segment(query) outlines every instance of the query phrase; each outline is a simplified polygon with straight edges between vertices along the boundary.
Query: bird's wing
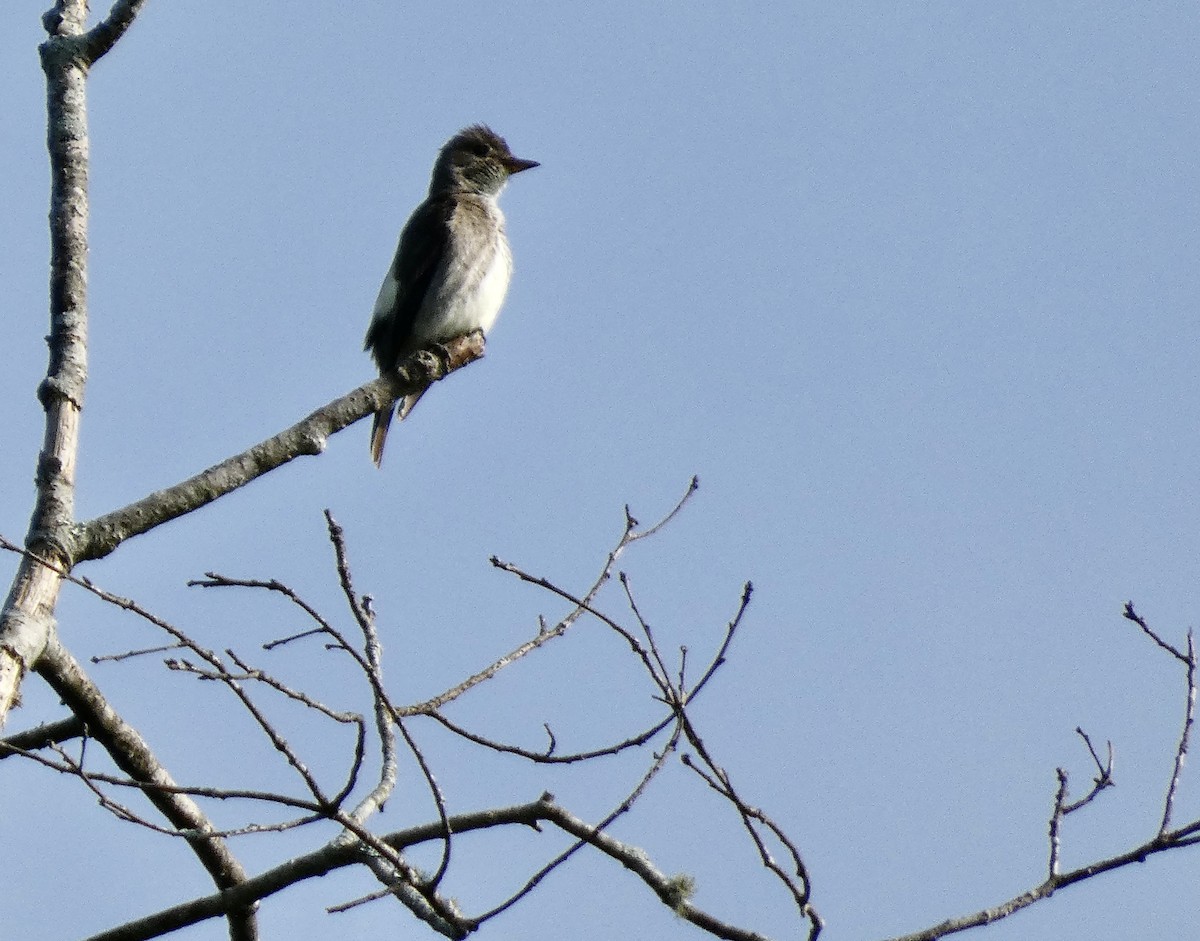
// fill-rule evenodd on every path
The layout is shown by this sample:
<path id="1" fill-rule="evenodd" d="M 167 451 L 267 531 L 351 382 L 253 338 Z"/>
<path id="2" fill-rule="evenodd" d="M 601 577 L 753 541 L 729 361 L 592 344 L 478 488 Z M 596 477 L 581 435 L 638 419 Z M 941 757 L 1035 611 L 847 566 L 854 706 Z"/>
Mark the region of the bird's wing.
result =
<path id="1" fill-rule="evenodd" d="M 451 199 L 443 197 L 430 197 L 415 210 L 402 231 L 396 253 L 382 284 L 363 348 L 370 350 L 381 372 L 394 369 L 401 357 L 414 351 L 411 344 L 413 329 L 425 298 L 441 265 L 450 237 L 449 220 L 454 207 Z"/>

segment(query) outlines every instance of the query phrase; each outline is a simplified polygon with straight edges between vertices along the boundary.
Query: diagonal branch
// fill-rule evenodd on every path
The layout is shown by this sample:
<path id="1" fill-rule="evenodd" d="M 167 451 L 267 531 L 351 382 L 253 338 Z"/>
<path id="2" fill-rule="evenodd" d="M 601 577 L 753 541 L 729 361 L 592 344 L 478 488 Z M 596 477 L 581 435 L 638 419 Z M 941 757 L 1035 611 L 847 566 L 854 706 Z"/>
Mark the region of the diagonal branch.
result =
<path id="1" fill-rule="evenodd" d="M 1174 798 L 1179 782 L 1194 720 L 1197 691 L 1196 652 L 1193 636 L 1189 630 L 1186 654 L 1156 633 L 1134 608 L 1132 602 L 1127 602 L 1122 615 L 1137 624 L 1144 634 L 1160 649 L 1184 663 L 1187 671 L 1187 685 L 1184 722 L 1167 791 L 1162 821 L 1155 835 L 1147 841 L 1127 851 L 1065 873 L 1059 871 L 1061 822 L 1065 816 L 1089 804 L 1105 788 L 1112 786 L 1113 752 L 1109 744 L 1107 761 L 1102 761 L 1091 740 L 1081 728 L 1075 729 L 1086 745 L 1097 770 L 1091 789 L 1081 798 L 1073 802 L 1067 802 L 1068 779 L 1064 769 L 1057 769 L 1057 785 L 1049 828 L 1049 874 L 1042 883 L 993 907 L 946 920 L 928 928 L 895 938 L 890 941 L 933 941 L 954 933 L 989 924 L 1048 898 L 1060 889 L 1136 863 L 1144 863 L 1152 855 L 1197 844 L 1200 831 L 1200 818 L 1175 829 L 1169 829 Z"/>
<path id="2" fill-rule="evenodd" d="M 238 908 L 256 905 L 260 901 L 292 885 L 343 868 L 361 863 L 361 850 L 358 845 L 335 840 L 317 850 L 294 858 L 278 866 L 247 879 L 234 888 L 190 901 L 93 936 L 87 941 L 145 941 L 212 918 L 221 917 Z M 515 824 L 536 827 L 539 821 L 547 818 L 548 801 L 540 800 L 526 804 L 457 815 L 449 818 L 450 830 L 457 833 Z M 383 836 L 380 841 L 397 852 L 418 844 L 444 838 L 445 827 L 438 821 Z"/>
<path id="3" fill-rule="evenodd" d="M 655 753 L 653 761 L 636 786 L 605 818 L 595 825 L 585 825 L 593 837 L 601 834 L 621 816 L 629 812 L 653 780 L 665 766 L 668 758 L 676 749 L 680 734 L 678 726 L 660 753 Z M 594 844 L 594 838 L 577 835 L 577 840 L 531 876 L 522 888 L 499 905 L 478 916 L 474 921 L 480 925 L 506 911 L 532 892 L 550 873 L 561 866 L 585 846 Z M 672 901 L 668 903 L 675 908 L 677 895 L 680 899 L 690 894 L 693 887 L 689 878 L 687 892 L 672 892 Z"/>
<path id="4" fill-rule="evenodd" d="M 1045 880 L 1039 885 L 996 906 L 956 918 L 948 919 L 927 929 L 894 938 L 889 941 L 934 941 L 951 934 L 990 924 L 1049 897 L 1061 888 L 1090 879 L 1098 875 L 1136 863 L 1144 863 L 1152 855 L 1189 845 L 1190 841 L 1179 839 L 1178 831 L 1156 837 L 1145 843 L 1126 852 Z"/>
<path id="5" fill-rule="evenodd" d="M 146 0 L 118 0 L 113 5 L 107 17 L 83 36 L 85 54 L 89 64 L 93 64 L 110 50 L 121 38 L 133 23 Z"/>
<path id="6" fill-rule="evenodd" d="M 667 876 L 654 865 L 643 849 L 618 840 L 560 806 L 548 795 L 526 804 L 454 815 L 447 820 L 450 831 L 457 834 L 503 826 L 522 825 L 540 829 L 539 823 L 549 823 L 609 856 L 639 877 L 675 914 L 716 937 L 736 941 L 769 941 L 764 936 L 722 921 L 695 906 L 690 899 L 693 884 L 686 875 Z M 146 941 L 253 904 L 291 886 L 363 862 L 357 847 L 334 841 L 308 854 L 299 856 L 250 878 L 230 890 L 201 897 L 93 936 L 86 941 Z M 443 839 L 445 830 L 440 820 L 382 836 L 379 840 L 397 853 L 418 844 Z"/>
<path id="7" fill-rule="evenodd" d="M 406 394 L 416 392 L 484 355 L 483 335 L 477 332 L 445 343 L 446 360 L 422 350 L 411 356 L 394 375 L 385 376 L 364 385 L 318 409 L 293 426 L 181 482 L 93 520 L 76 525 L 72 533 L 71 558 L 76 562 L 103 558 L 126 540 L 200 508 L 300 456 L 321 454 L 329 437 Z"/>
<path id="8" fill-rule="evenodd" d="M 641 849 L 622 842 L 573 815 L 557 804 L 550 804 L 547 810 L 546 819 L 614 859 L 637 876 L 658 895 L 661 901 L 672 908 L 676 915 L 716 937 L 733 941 L 769 941 L 766 937 L 748 929 L 743 929 L 722 921 L 695 906 L 689 899 L 693 886 L 688 876 L 669 877 L 657 869 Z"/>
<path id="9" fill-rule="evenodd" d="M 152 785 L 173 786 L 174 782 L 139 733 L 118 715 L 65 647 L 53 637 L 36 667 L 40 675 L 61 697 L 70 710 L 85 723 L 89 732 L 108 752 L 117 766 L 136 780 Z M 186 840 L 219 889 L 228 891 L 243 881 L 247 874 L 222 839 L 206 835 L 215 829 L 191 797 L 150 786 L 143 791 L 153 805 L 178 829 L 198 831 Z M 258 934 L 253 908 L 229 909 L 231 938 L 235 941 L 256 941 Z"/>
<path id="10" fill-rule="evenodd" d="M 552 628 L 542 625 L 537 636 L 524 643 L 458 684 L 430 699 L 402 710 L 403 715 L 427 714 L 439 718 L 437 710 L 495 675 L 501 670 L 552 640 L 564 635 L 590 608 L 600 590 L 608 581 L 617 561 L 631 544 L 658 531 L 679 513 L 699 486 L 698 479 L 693 476 L 685 493 L 667 515 L 646 530 L 636 531 L 637 521 L 626 506 L 624 528 L 618 543 L 608 554 L 599 574 L 582 597 L 582 604 L 578 604 Z M 516 567 L 510 567 L 493 557 L 492 565 L 512 572 Z"/>

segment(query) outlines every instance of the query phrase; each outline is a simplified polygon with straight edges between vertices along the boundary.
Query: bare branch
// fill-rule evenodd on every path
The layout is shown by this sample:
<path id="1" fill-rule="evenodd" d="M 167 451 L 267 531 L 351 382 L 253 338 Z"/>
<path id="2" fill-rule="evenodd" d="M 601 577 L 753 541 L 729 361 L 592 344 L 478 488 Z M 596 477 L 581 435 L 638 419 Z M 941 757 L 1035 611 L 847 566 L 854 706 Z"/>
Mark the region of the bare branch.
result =
<path id="1" fill-rule="evenodd" d="M 1114 760 L 1114 753 L 1111 741 L 1107 742 L 1107 760 L 1102 762 L 1089 736 L 1081 727 L 1077 727 L 1075 731 L 1082 738 L 1096 767 L 1098 773 L 1097 784 L 1102 780 L 1107 780 L 1111 783 Z"/>
<path id="2" fill-rule="evenodd" d="M 361 824 L 381 808 L 393 793 L 398 775 L 398 760 L 393 723 L 396 711 L 384 691 L 382 668 L 382 646 L 377 632 L 374 615 L 369 605 L 355 595 L 343 530 L 327 508 L 324 512 L 329 537 L 335 551 L 335 561 L 341 588 L 363 636 L 364 654 L 358 661 L 366 676 L 372 690 L 377 734 L 380 742 L 381 766 L 378 782 L 369 794 L 361 800 L 350 816 Z M 445 819 L 444 807 L 434 784 L 433 785 L 440 818 Z"/>
<path id="3" fill-rule="evenodd" d="M 47 89 L 48 148 L 51 176 L 50 213 L 50 305 L 49 364 L 37 394 L 45 412 L 43 443 L 36 472 L 36 499 L 25 542 L 27 550 L 56 564 L 42 566 L 31 556 L 24 557 L 15 574 L 0 617 L 0 727 L 19 697 L 20 684 L 51 638 L 61 582 L 57 564 L 69 560 L 68 533 L 74 519 L 76 465 L 80 417 L 87 378 L 87 306 L 89 138 L 86 102 L 86 66 L 76 51 L 87 13 L 86 0 L 59 0 L 43 19 L 49 37 L 39 48 Z"/>
<path id="4" fill-rule="evenodd" d="M 1076 732 L 1083 740 L 1092 758 L 1097 770 L 1097 775 L 1093 779 L 1092 786 L 1084 796 L 1073 802 L 1065 803 L 1065 791 L 1063 795 L 1064 804 L 1059 805 L 1063 816 L 1074 812 L 1090 803 L 1102 790 L 1116 785 L 1113 776 L 1114 753 L 1111 741 L 1107 743 L 1107 760 L 1102 762 L 1090 738 L 1081 728 L 1077 727 Z"/>
<path id="5" fill-rule="evenodd" d="M 757 849 L 763 866 L 774 874 L 791 895 L 801 915 L 810 921 L 810 941 L 814 941 L 822 929 L 824 923 L 810 902 L 811 881 L 798 849 L 781 827 L 759 808 L 751 807 L 737 793 L 727 772 L 716 764 L 687 714 L 680 709 L 683 732 L 701 760 L 709 768 L 707 773 L 685 754 L 682 759 L 684 764 L 693 770 L 715 791 L 728 801 L 735 809 Z M 755 822 L 765 827 L 787 851 L 791 858 L 794 875 L 786 871 L 776 862 L 755 826 Z"/>
<path id="6" fill-rule="evenodd" d="M 57 744 L 84 735 L 86 730 L 83 723 L 76 715 L 56 722 L 47 723 L 0 740 L 0 759 L 7 758 L 14 754 L 41 749 L 53 744 Z"/>
<path id="7" fill-rule="evenodd" d="M 647 668 L 651 670 L 656 683 L 662 691 L 671 688 L 668 671 L 655 641 L 651 627 L 642 614 L 634 596 L 627 573 L 622 571 L 618 577 L 630 609 L 638 623 L 645 638 L 653 659 L 653 664 L 647 664 Z"/>
<path id="8" fill-rule="evenodd" d="M 253 700 L 239 682 L 239 677 L 231 674 L 215 656 L 206 651 L 205 659 L 214 667 L 211 671 L 204 671 L 186 661 L 172 660 L 167 662 L 167 666 L 172 669 L 193 674 L 205 679 L 215 680 L 225 685 L 241 703 L 274 748 L 302 780 L 316 802 L 323 806 L 331 804 L 311 771 L 285 738 L 274 726 L 262 710 Z"/>
<path id="9" fill-rule="evenodd" d="M 234 579 L 212 572 L 206 573 L 206 579 L 191 581 L 189 585 L 201 587 L 243 587 L 263 589 L 282 595 L 305 612 L 317 625 L 316 629 L 265 645 L 268 650 L 281 643 L 319 634 L 327 635 L 334 641 L 333 648 L 349 655 L 361 670 L 372 692 L 382 760 L 379 780 L 372 792 L 360 801 L 352 816 L 360 824 L 386 802 L 394 789 L 397 773 L 397 761 L 392 723 L 399 713 L 387 696 L 382 677 L 382 648 L 375 629 L 374 616 L 368 606 L 360 602 L 353 592 L 347 555 L 342 530 L 327 509 L 325 513 L 331 541 L 334 546 L 339 580 L 364 638 L 364 653 L 359 653 L 332 623 L 288 586 L 278 580 Z M 441 799 L 431 781 L 436 801 Z"/>
<path id="10" fill-rule="evenodd" d="M 673 722 L 675 717 L 671 714 L 646 730 L 615 744 L 588 751 L 558 755 L 553 754 L 556 742 L 552 734 L 546 751 L 534 751 L 480 736 L 455 723 L 438 711 L 421 713 L 433 719 L 455 734 L 467 740 L 497 752 L 515 755 L 536 763 L 547 764 L 572 764 L 600 757 L 615 755 L 630 748 L 643 745 Z"/>
<path id="11" fill-rule="evenodd" d="M 422 753 L 403 725 L 384 688 L 382 669 L 382 645 L 378 635 L 374 613 L 368 604 L 357 596 L 354 590 L 343 530 L 327 508 L 324 513 L 330 540 L 334 548 L 340 587 L 363 636 L 364 655 L 359 661 L 372 689 L 375 707 L 376 724 L 381 746 L 382 768 L 377 786 L 359 805 L 352 815 L 359 822 L 364 821 L 390 798 L 397 780 L 398 760 L 394 730 L 398 728 L 420 766 L 432 793 L 440 819 L 445 826 L 446 816 L 444 800 Z"/>
<path id="12" fill-rule="evenodd" d="M 707 668 L 688 694 L 687 698 L 691 699 L 705 687 L 717 670 L 723 665 L 731 643 L 748 609 L 754 590 L 751 582 L 747 581 L 744 585 L 738 608 L 734 616 L 727 625 L 725 636 L 718 650 Z"/>
<path id="13" fill-rule="evenodd" d="M 316 700 L 301 690 L 294 689 L 262 670 L 251 666 L 232 649 L 226 649 L 226 653 L 243 673 L 237 675 L 225 672 L 224 676 L 234 680 L 248 680 L 261 683 L 280 693 L 288 698 L 320 713 L 334 721 L 343 724 L 363 725 L 363 717 L 355 713 L 336 710 Z M 211 678 L 221 678 L 214 674 Z"/>
<path id="14" fill-rule="evenodd" d="M 927 929 L 893 938 L 888 941 L 932 941 L 956 933 L 1000 920 L 1049 897 L 1059 889 L 1132 864 L 1145 862 L 1151 856 L 1191 844 L 1196 841 L 1178 839 L 1176 834 L 1167 834 L 1153 839 L 1129 851 L 1071 871 L 1044 882 L 1038 886 L 993 907 L 956 918 L 949 919 Z"/>
<path id="15" fill-rule="evenodd" d="M 661 700 L 672 708 L 669 714 L 649 728 L 620 742 L 597 749 L 563 755 L 554 754 L 557 742 L 547 726 L 550 744 L 545 751 L 536 751 L 497 741 L 474 733 L 455 723 L 438 710 L 428 708 L 428 703 L 409 708 L 406 712 L 417 711 L 432 718 L 457 735 L 495 751 L 516 755 L 537 763 L 568 764 L 617 753 L 646 743 L 675 720 L 678 705 L 688 702 L 701 691 L 722 663 L 749 604 L 753 589 L 749 581 L 745 584 L 737 612 L 727 626 L 725 636 L 712 662 L 690 693 L 683 686 L 683 668 L 681 664 L 678 687 L 674 690 L 648 624 L 641 616 L 624 573 L 620 576 L 629 603 L 647 639 L 649 653 L 624 629 L 592 607 L 595 595 L 615 560 L 615 552 L 611 554 L 601 577 L 583 599 L 576 599 L 569 593 L 545 579 L 527 574 L 515 566 L 492 557 L 493 565 L 576 603 L 571 618 L 585 612 L 590 613 L 615 630 L 626 640 L 661 693 Z M 636 522 L 627 512 L 627 528 L 618 551 L 624 546 Z M 693 486 L 667 518 L 671 518 L 696 487 L 693 478 Z"/>
<path id="16" fill-rule="evenodd" d="M 577 609 L 552 628 L 542 628 L 537 635 L 501 657 L 473 675 L 441 693 L 421 703 L 399 709 L 401 715 L 418 715 L 416 714 L 434 715 L 440 708 L 496 675 L 502 669 L 517 661 L 555 638 L 562 636 L 584 611 Z"/>
<path id="17" fill-rule="evenodd" d="M 147 785 L 144 792 L 152 804 L 177 828 L 194 832 L 188 843 L 219 889 L 229 889 L 244 881 L 246 874 L 223 840 L 209 835 L 215 829 L 194 801 L 182 794 L 170 793 L 155 785 L 174 785 L 170 776 L 138 732 L 118 715 L 67 650 L 54 638 L 35 667 L 43 678 L 86 725 L 91 735 L 104 747 L 118 767 L 132 778 Z M 251 908 L 231 911 L 231 932 L 236 941 L 253 941 L 257 936 L 256 919 Z"/>
<path id="18" fill-rule="evenodd" d="M 690 899 L 693 887 L 692 880 L 687 875 L 667 876 L 657 869 L 642 849 L 624 843 L 597 829 L 555 804 L 549 804 L 544 818 L 614 859 L 643 880 L 660 899 L 680 917 L 716 937 L 730 941 L 770 941 L 765 936 L 724 922 L 696 907 Z"/>
<path id="19" fill-rule="evenodd" d="M 301 608 L 317 623 L 316 632 L 333 638 L 333 648 L 350 654 L 373 689 L 382 736 L 394 720 L 406 738 L 431 787 L 440 818 L 443 855 L 436 875 L 425 880 L 375 836 L 362 828 L 362 819 L 390 795 L 396 758 L 385 758 L 385 766 L 394 769 L 382 777 L 383 788 L 361 802 L 357 811 L 348 817 L 322 801 L 301 801 L 281 795 L 202 788 L 183 788 L 168 782 L 141 789 L 179 796 L 185 794 L 223 799 L 242 797 L 313 809 L 315 816 L 275 825 L 253 825 L 236 832 L 260 832 L 266 828 L 299 826 L 319 815 L 342 823 L 347 828 L 333 843 L 354 851 L 356 860 L 366 864 L 399 900 L 438 931 L 451 937 L 461 937 L 476 924 L 463 916 L 451 902 L 438 896 L 435 889 L 449 863 L 453 821 L 448 815 L 433 775 L 418 747 L 399 720 L 408 710 L 398 710 L 386 699 L 379 667 L 379 648 L 369 599 L 360 599 L 353 590 L 344 538 L 335 520 L 327 514 L 342 590 L 364 636 L 364 653 L 359 653 L 346 637 L 286 585 L 276 581 L 236 580 L 210 573 L 204 587 L 231 586 L 253 587 L 281 593 Z M 571 601 L 575 608 L 555 629 L 559 634 L 585 612 L 592 613 L 621 636 L 641 663 L 671 709 L 671 715 L 646 732 L 610 748 L 557 759 L 578 760 L 639 745 L 678 719 L 686 694 L 681 684 L 673 686 L 660 652 L 625 579 L 627 597 L 640 624 L 648 646 L 592 606 L 597 591 L 609 577 L 620 552 L 643 534 L 636 532 L 636 521 L 627 511 L 625 530 L 615 549 L 609 553 L 599 577 L 583 599 L 545 582 L 542 586 Z M 90 582 L 67 575 L 98 596 L 146 618 L 205 661 L 211 669 L 187 666 L 191 672 L 224 682 L 240 694 L 235 685 L 249 680 L 263 683 L 302 702 L 307 697 L 243 662 L 233 651 L 226 651 L 241 672 L 232 674 L 213 653 L 191 641 L 183 632 L 132 602 L 99 589 Z M 660 896 L 681 912 L 693 911 L 691 918 L 699 923 L 710 917 L 689 908 L 690 882 L 685 876 L 662 882 Z M 110 811 L 134 820 L 136 814 L 99 792 L 97 783 L 137 784 L 67 766 L 58 769 L 81 775 Z M 679 734 L 679 729 L 631 795 L 594 831 L 598 832 L 631 806 L 672 751 Z M 713 662 L 691 694 L 698 692 L 720 664 L 749 601 L 749 585 Z M 508 904 L 514 904 L 555 868 L 584 846 L 595 842 L 582 839 L 542 870 Z M 264 718 L 247 704 L 277 748 L 280 744 Z M 537 638 L 523 649 L 534 649 L 552 635 L 543 625 Z M 451 729 L 473 740 L 478 739 L 436 714 L 426 712 Z M 668 517 L 677 513 L 694 489 L 694 484 Z M 215 831 L 187 831 L 188 835 L 215 836 Z M 354 767 L 361 761 L 361 733 Z M 736 928 L 731 937 L 752 937 Z M 291 755 L 288 761 L 299 762 L 298 756 Z"/>
<path id="20" fill-rule="evenodd" d="M 626 509 L 627 529 L 630 534 L 630 540 L 634 541 L 652 536 L 666 526 L 679 514 L 690 499 L 699 488 L 699 477 L 694 475 L 691 479 L 687 489 L 674 508 L 658 521 L 645 530 L 633 532 L 639 522 L 631 516 L 628 505 Z"/>
<path id="21" fill-rule="evenodd" d="M 661 753 L 656 755 L 650 767 L 632 791 L 612 812 L 596 825 L 588 825 L 589 834 L 597 837 L 620 816 L 628 812 L 652 780 L 664 767 L 668 756 L 673 753 L 679 738 L 679 727 Z M 476 923 L 481 924 L 509 909 L 534 890 L 548 874 L 563 864 L 580 849 L 587 845 L 595 845 L 594 840 L 581 836 L 577 842 L 558 855 L 534 874 L 521 889 L 502 903 L 476 918 Z M 544 802 L 550 800 L 550 795 L 543 795 Z"/>
<path id="22" fill-rule="evenodd" d="M 209 572 L 206 581 L 190 583 L 206 587 L 253 587 L 280 593 L 302 608 L 319 625 L 314 633 L 328 634 L 335 642 L 332 647 L 349 655 L 360 668 L 372 692 L 383 760 L 378 783 L 349 816 L 332 812 L 337 806 L 321 798 L 321 807 L 329 809 L 329 816 L 347 827 L 336 842 L 361 848 L 361 860 L 415 916 L 451 938 L 461 938 L 471 929 L 463 920 L 451 902 L 438 896 L 436 889 L 450 862 L 450 833 L 444 799 L 426 759 L 385 692 L 382 674 L 382 652 L 371 607 L 354 592 L 344 533 L 328 509 L 325 513 L 330 540 L 334 547 L 340 586 L 363 635 L 363 653 L 358 653 L 345 637 L 326 619 L 293 590 L 277 580 L 234 580 Z M 393 727 L 399 730 L 424 775 L 443 826 L 443 858 L 434 876 L 424 880 L 400 856 L 389 853 L 361 824 L 391 796 L 397 776 L 397 760 Z M 263 731 L 279 749 L 280 736 L 261 722 Z M 213 677 L 228 682 L 229 675 L 221 671 Z"/>
<path id="23" fill-rule="evenodd" d="M 89 63 L 94 63 L 109 51 L 120 39 L 133 23 L 146 0 L 117 0 L 111 9 L 109 15 L 86 34 L 84 46 Z"/>
<path id="24" fill-rule="evenodd" d="M 310 812 L 306 816 L 287 823 L 255 823 L 227 830 L 197 830 L 186 828 L 165 828 L 132 814 L 128 817 L 145 827 L 165 835 L 187 839 L 198 837 L 221 837 L 286 829 L 319 819 L 332 819 L 328 808 L 309 799 L 296 798 L 285 794 L 260 790 L 179 785 L 169 781 L 150 783 L 99 771 L 86 770 L 76 761 L 66 756 L 60 748 L 54 749 L 62 758 L 57 762 L 34 751 L 20 750 L 10 746 L 13 752 L 53 771 L 86 779 L 87 785 L 102 784 L 145 792 L 157 791 L 169 795 L 182 795 L 223 801 L 242 800 L 274 804 Z"/>
<path id="25" fill-rule="evenodd" d="M 1176 794 L 1189 747 L 1190 733 L 1194 723 L 1197 692 L 1197 656 L 1193 633 L 1190 629 L 1187 634 L 1186 677 L 1187 689 L 1184 721 L 1174 758 L 1173 769 L 1164 802 L 1164 810 L 1159 832 L 1161 836 L 1166 833 L 1170 825 Z"/>
<path id="26" fill-rule="evenodd" d="M 324 633 L 337 640 L 344 646 L 345 641 L 328 620 L 286 584 L 275 579 L 245 579 L 229 577 L 213 571 L 207 571 L 204 579 L 194 579 L 187 582 L 188 587 L 214 588 L 235 587 L 260 589 L 281 594 L 306 613 L 318 626 L 314 629 L 283 639 L 264 644 L 263 648 L 268 650 L 303 637 Z"/>
<path id="27" fill-rule="evenodd" d="M 159 645 L 153 647 L 133 649 L 114 654 L 96 655 L 89 658 L 91 663 L 96 664 L 107 662 L 119 662 L 145 656 L 186 649 L 185 645 L 177 642 L 171 644 Z"/>
<path id="28" fill-rule="evenodd" d="M 617 561 L 629 545 L 638 540 L 657 532 L 678 515 L 699 486 L 698 479 L 693 476 L 686 491 L 674 507 L 660 520 L 647 530 L 639 532 L 634 530 L 638 523 L 631 515 L 628 507 L 625 508 L 625 527 L 617 544 L 608 554 L 599 574 L 574 609 L 552 628 L 541 626 L 537 635 L 467 679 L 442 693 L 426 701 L 403 710 L 404 715 L 424 714 L 437 716 L 435 711 L 493 676 L 505 667 L 565 633 L 585 613 L 589 612 L 599 591 L 608 580 Z M 504 569 L 506 565 L 493 556 L 492 565 Z M 665 727 L 669 720 L 654 730 Z"/>
<path id="29" fill-rule="evenodd" d="M 293 426 L 241 452 L 176 485 L 156 492 L 134 503 L 74 527 L 68 556 L 76 562 L 105 557 L 124 541 L 191 512 L 301 456 L 321 454 L 329 437 L 406 394 L 419 390 L 485 355 L 483 335 L 477 332 L 443 344 L 449 355 L 445 359 L 423 350 L 410 356 L 395 373 L 380 377 L 323 406 Z"/>
<path id="30" fill-rule="evenodd" d="M 1066 812 L 1065 807 L 1068 790 L 1068 774 L 1063 768 L 1057 768 L 1056 773 L 1058 785 L 1055 795 L 1053 810 L 1048 824 L 1049 844 L 1048 878 L 1053 879 L 1059 875 L 1059 862 L 1061 846 L 1060 827 Z"/>
<path id="31" fill-rule="evenodd" d="M 580 598 L 543 577 L 531 575 L 519 567 L 493 556 L 489 559 L 493 566 L 514 575 L 521 580 L 546 590 L 560 597 L 599 620 L 612 631 L 622 637 L 634 653 L 643 663 L 650 674 L 661 687 L 661 679 L 655 670 L 649 654 L 633 634 L 610 617 L 597 609 L 585 598 Z"/>
<path id="32" fill-rule="evenodd" d="M 1154 837 L 1133 849 L 1065 873 L 1059 872 L 1061 822 L 1066 815 L 1087 805 L 1104 789 L 1113 785 L 1113 748 L 1109 742 L 1107 760 L 1102 760 L 1087 734 L 1080 728 L 1075 729 L 1086 745 L 1097 770 L 1092 786 L 1083 797 L 1073 802 L 1067 802 L 1068 778 L 1064 769 L 1057 769 L 1058 784 L 1049 825 L 1050 853 L 1047 879 L 1039 885 L 996 906 L 944 921 L 929 928 L 895 938 L 890 941 L 934 941 L 945 936 L 997 921 L 1047 898 L 1062 888 L 1135 863 L 1143 863 L 1153 855 L 1194 845 L 1200 841 L 1200 819 L 1174 830 L 1169 829 L 1174 798 L 1182 771 L 1194 718 L 1196 694 L 1196 654 L 1192 632 L 1188 633 L 1187 653 L 1183 653 L 1156 633 L 1134 609 L 1132 602 L 1127 602 L 1123 612 L 1124 617 L 1136 623 L 1145 635 L 1158 647 L 1185 664 L 1187 671 L 1185 717 L 1166 794 L 1162 821 Z"/>
<path id="33" fill-rule="evenodd" d="M 1135 610 L 1132 601 L 1127 601 L 1123 610 L 1123 616 L 1137 624 L 1141 629 L 1156 645 L 1184 663 L 1188 664 L 1188 659 L 1185 654 L 1163 639 L 1149 627 L 1147 623 Z"/>
<path id="34" fill-rule="evenodd" d="M 295 801 L 283 795 L 260 792 L 241 792 L 204 787 L 192 788 L 179 786 L 151 785 L 108 774 L 89 771 L 83 766 L 87 740 L 81 742 L 80 759 L 73 759 L 59 746 L 53 748 L 62 760 L 55 762 L 31 752 L 21 752 L 22 756 L 52 770 L 78 778 L 97 798 L 99 806 L 111 813 L 120 820 L 131 823 L 165 836 L 186 839 L 198 836 L 223 839 L 254 834 L 276 833 L 298 828 L 329 817 L 324 809 L 309 802 Z M 231 829 L 215 830 L 201 834 L 188 830 L 180 830 L 158 824 L 115 799 L 101 788 L 101 784 L 144 791 L 151 787 L 176 794 L 225 800 L 242 798 L 290 806 L 309 806 L 313 812 L 300 817 L 266 824 L 254 823 Z"/>
<path id="35" fill-rule="evenodd" d="M 87 941 L 144 941 L 252 905 L 294 884 L 360 863 L 359 848 L 353 844 L 336 841 L 250 878 L 233 888 L 188 902 L 93 936 Z M 449 821 L 452 832 L 461 833 L 514 824 L 536 827 L 539 821 L 550 819 L 548 811 L 554 806 L 543 799 L 526 804 L 452 816 Z M 433 823 L 395 832 L 379 839 L 396 852 L 423 843 L 443 838 L 443 826 L 439 823 Z"/>

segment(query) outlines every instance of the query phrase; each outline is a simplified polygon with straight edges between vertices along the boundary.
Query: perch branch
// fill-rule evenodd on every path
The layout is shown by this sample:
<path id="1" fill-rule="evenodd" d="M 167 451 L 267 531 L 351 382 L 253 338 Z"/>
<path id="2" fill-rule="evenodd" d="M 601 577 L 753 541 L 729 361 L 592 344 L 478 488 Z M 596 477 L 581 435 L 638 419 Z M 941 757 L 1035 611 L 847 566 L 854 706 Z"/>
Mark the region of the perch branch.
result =
<path id="1" fill-rule="evenodd" d="M 293 426 L 173 486 L 155 492 L 127 506 L 78 525 L 73 528 L 70 558 L 77 562 L 105 557 L 124 541 L 191 512 L 301 456 L 321 454 L 330 436 L 405 395 L 423 389 L 433 382 L 484 356 L 483 335 L 478 332 L 446 342 L 447 359 L 420 350 L 403 363 L 397 372 L 375 379 L 318 409 Z"/>

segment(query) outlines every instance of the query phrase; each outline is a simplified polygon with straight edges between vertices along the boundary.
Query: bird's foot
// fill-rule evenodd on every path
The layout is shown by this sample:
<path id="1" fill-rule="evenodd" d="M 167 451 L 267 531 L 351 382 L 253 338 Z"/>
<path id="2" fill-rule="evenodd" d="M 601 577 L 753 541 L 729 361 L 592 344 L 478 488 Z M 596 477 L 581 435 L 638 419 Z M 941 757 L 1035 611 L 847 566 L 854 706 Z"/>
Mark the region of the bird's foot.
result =
<path id="1" fill-rule="evenodd" d="M 443 342 L 438 342 L 431 345 L 430 349 L 435 353 L 439 360 L 442 368 L 442 374 L 446 375 L 452 370 L 453 362 L 453 356 L 449 348 Z"/>

